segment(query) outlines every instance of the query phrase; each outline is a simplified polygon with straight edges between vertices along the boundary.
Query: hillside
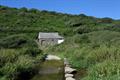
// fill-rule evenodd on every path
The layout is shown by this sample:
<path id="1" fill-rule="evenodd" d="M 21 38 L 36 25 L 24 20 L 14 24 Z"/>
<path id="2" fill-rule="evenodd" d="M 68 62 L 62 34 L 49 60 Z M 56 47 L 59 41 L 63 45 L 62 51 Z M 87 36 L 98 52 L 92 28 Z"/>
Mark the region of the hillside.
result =
<path id="1" fill-rule="evenodd" d="M 42 11 L 34 9 L 21 8 L 19 9 L 15 8 L 11 8 L 3 6 L 0 6 L 0 80 L 17 80 L 17 76 L 18 76 L 23 72 L 30 72 L 30 70 L 34 68 L 35 62 L 41 60 L 44 55 L 42 54 L 45 53 L 49 53 L 58 55 L 62 57 L 67 57 L 72 66 L 78 69 L 78 70 L 85 69 L 85 72 L 86 71 L 84 76 L 79 76 L 80 80 L 119 80 L 120 78 L 120 58 L 119 60 L 120 54 L 120 20 L 116 20 L 109 18 L 98 18 L 91 16 L 87 16 L 83 14 L 77 15 L 66 14 L 54 12 L 46 11 Z M 61 35 L 65 37 L 65 41 L 63 44 L 59 45 L 51 46 L 43 49 L 40 45 L 41 50 L 39 49 L 35 41 L 37 37 L 38 33 L 39 32 L 59 32 Z"/>
<path id="2" fill-rule="evenodd" d="M 85 33 L 98 30 L 105 30 L 120 31 L 119 26 L 120 21 L 118 20 L 116 20 L 116 21 L 110 18 L 105 18 L 101 19 L 89 16 L 83 15 L 85 14 L 76 15 L 72 15 L 59 13 L 53 12 L 43 11 L 39 11 L 35 9 L 29 9 L 29 10 L 26 8 L 17 9 L 15 8 L 10 8 L 2 6 L 0 6 L 0 31 L 3 33 L 7 33 L 11 34 L 18 33 L 16 34 L 25 33 L 25 34 L 30 33 L 31 35 L 31 36 L 35 37 L 36 34 L 40 31 L 45 31 L 49 32 L 53 31 L 57 31 L 62 34 L 64 35 L 68 35 L 79 34 Z M 5 34 L 4 34 L 0 36 L 5 36 Z"/>

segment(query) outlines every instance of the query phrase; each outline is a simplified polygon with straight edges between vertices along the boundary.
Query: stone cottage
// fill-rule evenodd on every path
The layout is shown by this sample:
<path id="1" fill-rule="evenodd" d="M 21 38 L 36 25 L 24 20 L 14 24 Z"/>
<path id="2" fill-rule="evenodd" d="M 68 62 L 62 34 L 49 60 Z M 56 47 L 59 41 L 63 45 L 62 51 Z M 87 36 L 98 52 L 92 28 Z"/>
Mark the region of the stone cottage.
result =
<path id="1" fill-rule="evenodd" d="M 38 40 L 41 46 L 42 45 L 52 45 L 59 44 L 63 42 L 64 42 L 64 38 L 61 36 L 56 32 L 55 33 L 53 32 L 45 33 L 47 32 L 39 32 L 38 39 Z"/>

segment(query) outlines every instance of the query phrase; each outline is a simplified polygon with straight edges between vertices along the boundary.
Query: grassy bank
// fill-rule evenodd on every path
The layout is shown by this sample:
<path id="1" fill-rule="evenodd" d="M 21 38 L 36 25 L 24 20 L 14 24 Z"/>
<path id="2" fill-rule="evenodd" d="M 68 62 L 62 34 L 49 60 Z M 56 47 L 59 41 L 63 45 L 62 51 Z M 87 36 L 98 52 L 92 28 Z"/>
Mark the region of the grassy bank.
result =
<path id="1" fill-rule="evenodd" d="M 85 69 L 87 70 L 86 77 L 80 80 L 113 80 L 119 80 L 120 72 L 120 65 L 119 67 L 120 58 L 119 60 L 120 54 L 120 36 L 119 32 L 105 31 L 96 31 L 94 32 L 93 32 L 81 35 L 77 35 L 72 37 L 68 37 L 65 42 L 66 43 L 60 44 L 62 45 L 57 45 L 51 48 L 47 49 L 48 51 L 49 52 L 53 54 L 58 55 L 62 57 L 67 57 L 73 67 L 77 68 L 78 70 L 81 69 Z"/>

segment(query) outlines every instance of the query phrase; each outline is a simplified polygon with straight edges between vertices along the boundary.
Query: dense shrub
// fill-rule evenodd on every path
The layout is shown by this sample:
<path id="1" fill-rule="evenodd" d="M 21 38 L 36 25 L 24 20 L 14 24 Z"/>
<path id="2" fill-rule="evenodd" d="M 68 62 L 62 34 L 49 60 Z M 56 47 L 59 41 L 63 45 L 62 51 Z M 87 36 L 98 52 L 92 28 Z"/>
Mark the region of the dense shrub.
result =
<path id="1" fill-rule="evenodd" d="M 0 80 L 13 80 L 23 73 L 23 72 L 27 72 L 28 71 L 32 72 L 33 67 L 37 64 L 34 64 L 39 61 L 40 63 L 43 57 L 42 50 L 39 49 L 37 43 L 35 42 L 36 41 L 29 38 L 24 35 L 11 35 L 13 36 L 6 37 L 0 40 L 0 49 L 1 47 L 0 52 Z M 39 56 L 39 60 L 38 58 Z"/>
<path id="2" fill-rule="evenodd" d="M 9 62 L 13 62 L 17 59 L 18 55 L 20 55 L 18 51 L 13 49 L 12 50 L 10 49 L 0 49 L 0 66 L 2 66 L 6 63 Z"/>
<path id="3" fill-rule="evenodd" d="M 27 37 L 23 35 L 11 35 L 13 36 L 9 36 L 4 38 L 0 40 L 0 48 L 19 48 L 27 46 L 37 47 L 37 44 L 35 42 L 31 40 Z"/>
<path id="4" fill-rule="evenodd" d="M 90 41 L 88 35 L 84 35 L 86 34 L 82 35 L 78 35 L 74 37 L 75 39 L 75 43 L 82 43 L 80 44 L 85 43 L 90 43 Z"/>
<path id="5" fill-rule="evenodd" d="M 9 79 L 11 80 L 12 78 L 14 79 L 23 72 L 29 71 L 33 71 L 32 70 L 36 64 L 35 63 L 39 61 L 40 63 L 41 61 L 39 60 L 42 60 L 43 56 L 43 54 L 41 52 L 37 53 L 34 52 L 34 55 L 31 55 L 31 53 L 26 53 L 28 54 L 21 53 L 21 50 L 20 52 L 21 48 L 20 50 L 13 50 L 9 49 L 7 50 L 5 49 L 3 50 L 4 49 L 0 50 L 0 56 L 1 54 L 0 59 L 0 77 L 1 75 L 0 79 L 4 77 L 2 76 L 6 76 L 8 80 Z M 37 56 L 34 56 L 35 55 Z"/>
<path id="6" fill-rule="evenodd" d="M 92 28 L 89 27 L 84 25 L 85 26 L 81 26 L 75 29 L 74 32 L 81 34 L 86 33 L 88 33 L 92 31 Z"/>
<path id="7" fill-rule="evenodd" d="M 98 19 L 98 22 L 101 23 L 112 23 L 114 21 L 112 20 L 114 19 L 110 18 L 105 17 L 107 18 Z"/>
<path id="8" fill-rule="evenodd" d="M 43 51 L 35 47 L 30 47 L 26 48 L 21 49 L 20 53 L 21 52 L 23 54 L 27 54 L 31 56 L 36 57 L 39 53 L 43 53 L 41 52 Z"/>

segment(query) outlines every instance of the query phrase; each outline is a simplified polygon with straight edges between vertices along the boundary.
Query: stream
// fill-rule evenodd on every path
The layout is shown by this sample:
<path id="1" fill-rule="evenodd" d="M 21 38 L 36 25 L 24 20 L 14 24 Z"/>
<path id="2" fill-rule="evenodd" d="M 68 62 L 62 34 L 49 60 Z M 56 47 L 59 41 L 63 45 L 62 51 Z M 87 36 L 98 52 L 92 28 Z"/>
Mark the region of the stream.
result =
<path id="1" fill-rule="evenodd" d="M 53 60 L 53 56 L 48 56 L 50 57 L 45 59 L 49 59 L 42 62 L 36 64 L 38 65 L 35 66 L 35 70 L 32 71 L 35 71 L 35 74 L 30 72 L 26 72 L 19 76 L 17 80 L 65 80 L 66 76 L 65 78 L 65 67 L 64 60 L 56 60 L 58 59 L 60 59 L 55 56 L 54 55 L 55 60 L 54 58 Z M 74 76 L 72 77 L 76 79 L 74 80 L 81 80 L 79 79 L 85 76 L 87 71 L 85 70 L 87 69 L 81 69 L 83 70 L 78 70 L 77 73 L 74 74 L 73 72 Z"/>
<path id="2" fill-rule="evenodd" d="M 65 65 L 64 67 L 64 61 L 62 60 L 46 60 L 46 61 L 39 63 L 38 64 L 35 68 L 35 75 L 33 72 L 32 75 L 30 73 L 32 72 L 26 72 L 22 74 L 22 75 L 18 77 L 19 78 L 15 80 L 65 80 L 65 74 L 64 69 Z M 80 69 L 82 70 L 78 70 L 77 73 L 74 74 L 74 76 L 75 80 L 80 80 L 80 78 L 82 78 L 87 75 L 87 70 L 85 69 Z"/>
<path id="3" fill-rule="evenodd" d="M 35 68 L 37 69 L 39 73 L 32 78 L 31 80 L 64 80 L 64 65 L 63 61 L 59 60 L 49 60 L 47 61 L 46 61 L 42 63 L 41 63 Z"/>

